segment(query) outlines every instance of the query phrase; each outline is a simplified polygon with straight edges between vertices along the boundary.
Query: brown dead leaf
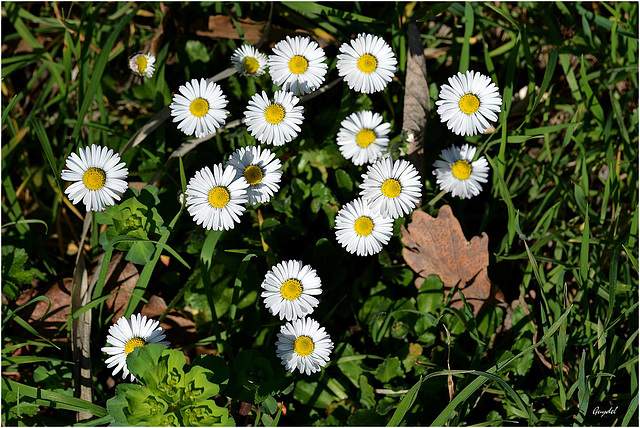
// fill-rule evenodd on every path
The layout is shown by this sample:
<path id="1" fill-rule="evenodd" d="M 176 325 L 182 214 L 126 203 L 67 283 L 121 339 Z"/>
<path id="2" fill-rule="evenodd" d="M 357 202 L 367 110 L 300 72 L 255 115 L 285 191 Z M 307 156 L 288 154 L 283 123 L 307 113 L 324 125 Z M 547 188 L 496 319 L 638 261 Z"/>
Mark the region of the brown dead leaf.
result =
<path id="1" fill-rule="evenodd" d="M 416 287 L 420 287 L 425 278 L 431 275 L 438 275 L 445 286 L 445 299 L 454 287 L 462 291 L 468 304 L 472 306 L 475 317 L 484 303 L 504 302 L 501 291 L 488 279 L 487 268 L 489 263 L 488 244 L 488 236 L 484 233 L 479 237 L 473 237 L 470 242 L 466 240 L 459 222 L 453 214 L 450 207 L 445 205 L 441 207 L 437 219 L 422 211 L 414 211 L 411 223 L 402 229 L 402 242 L 407 247 L 403 249 L 403 256 L 408 265 L 422 277 L 415 281 Z M 462 301 L 457 294 L 451 298 L 451 307 L 462 308 Z"/>
<path id="2" fill-rule="evenodd" d="M 196 35 L 204 37 L 228 39 L 240 39 L 237 29 L 229 16 L 223 15 L 211 15 L 208 20 L 207 30 L 199 29 L 194 30 Z M 266 25 L 266 21 L 257 22 L 247 18 L 245 19 L 238 19 L 237 22 L 244 34 L 245 40 L 251 44 L 255 44 L 260 40 L 263 31 Z"/>
<path id="3" fill-rule="evenodd" d="M 118 320 L 124 313 L 127 305 L 130 299 L 139 278 L 139 273 L 134 264 L 125 260 L 122 253 L 115 253 L 107 271 L 106 284 L 102 295 L 110 294 L 119 290 L 119 292 L 105 300 L 105 313 L 113 313 L 113 319 Z"/>
<path id="4" fill-rule="evenodd" d="M 187 313 L 171 309 L 161 324 L 166 333 L 166 339 L 174 346 L 183 346 L 191 344 L 198 341 L 201 337 L 197 334 L 194 321 Z M 148 303 L 143 306 L 140 313 L 150 318 L 158 319 L 167 308 L 166 302 L 159 296 L 154 295 L 149 298 Z"/>
<path id="5" fill-rule="evenodd" d="M 416 21 L 412 20 L 409 24 L 408 51 L 406 68 L 405 89 L 403 112 L 403 131 L 408 135 L 407 152 L 407 157 L 417 169 L 424 178 L 424 150 L 423 146 L 424 132 L 430 107 L 430 101 L 428 88 L 426 63 L 419 31 Z"/>

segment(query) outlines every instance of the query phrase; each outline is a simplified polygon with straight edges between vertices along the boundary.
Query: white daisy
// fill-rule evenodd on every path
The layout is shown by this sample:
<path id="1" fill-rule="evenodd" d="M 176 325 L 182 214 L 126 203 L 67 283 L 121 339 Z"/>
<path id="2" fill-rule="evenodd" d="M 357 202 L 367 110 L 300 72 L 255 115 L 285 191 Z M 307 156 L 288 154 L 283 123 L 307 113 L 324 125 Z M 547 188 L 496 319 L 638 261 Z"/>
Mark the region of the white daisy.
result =
<path id="1" fill-rule="evenodd" d="M 240 216 L 245 210 L 247 201 L 247 190 L 248 184 L 244 177 L 236 177 L 235 169 L 230 164 L 225 167 L 220 164 L 215 164 L 212 172 L 207 166 L 196 172 L 195 176 L 191 178 L 186 188 L 187 200 L 186 204 L 189 213 L 197 224 L 209 230 L 228 230 L 234 228 L 235 223 L 240 222 Z"/>
<path id="2" fill-rule="evenodd" d="M 65 191 L 72 203 L 77 204 L 80 200 L 86 205 L 86 211 L 101 211 L 120 200 L 120 195 L 126 191 L 128 187 L 126 180 L 128 175 L 128 170 L 118 154 L 111 149 L 93 144 L 79 150 L 79 154 L 73 153 L 67 158 L 66 167 L 70 169 L 61 171 L 61 179 L 74 182 Z"/>
<path id="3" fill-rule="evenodd" d="M 422 183 L 418 172 L 412 164 L 405 160 L 397 160 L 393 162 L 390 158 L 386 157 L 369 166 L 367 172 L 362 175 L 364 181 L 360 186 L 360 194 L 370 205 L 372 210 L 386 217 L 398 218 L 413 211 L 420 198 Z"/>
<path id="4" fill-rule="evenodd" d="M 201 138 L 215 132 L 217 128 L 225 124 L 228 111 L 224 109 L 228 102 L 219 85 L 213 82 L 209 82 L 205 79 L 192 79 L 191 81 L 179 87 L 179 94 L 174 94 L 173 101 L 170 105 L 171 113 L 173 117 L 173 122 L 180 122 L 177 127 L 187 135 L 192 135 L 195 133 L 196 138 Z"/>
<path id="5" fill-rule="evenodd" d="M 265 307 L 275 316 L 279 316 L 281 320 L 285 318 L 289 321 L 293 319 L 303 317 L 312 313 L 319 301 L 315 296 L 322 294 L 321 281 L 316 272 L 310 265 L 303 265 L 302 261 L 291 260 L 277 264 L 267 273 L 261 286 L 264 290 L 261 295 L 264 299 Z"/>
<path id="6" fill-rule="evenodd" d="M 245 122 L 251 135 L 257 139 L 262 143 L 280 146 L 291 141 L 296 137 L 301 130 L 300 125 L 303 120 L 303 107 L 297 105 L 300 99 L 290 92 L 280 91 L 275 91 L 273 103 L 267 96 L 265 91 L 260 94 L 255 94 L 250 101 L 245 112 Z"/>
<path id="7" fill-rule="evenodd" d="M 122 378 L 125 379 L 130 373 L 127 366 L 127 357 L 135 348 L 145 346 L 153 343 L 168 346 L 169 342 L 162 340 L 165 338 L 164 329 L 159 326 L 159 322 L 141 315 L 133 315 L 129 319 L 122 317 L 113 325 L 109 329 L 109 333 L 107 337 L 107 343 L 111 345 L 100 349 L 111 356 L 105 362 L 108 368 L 115 367 L 112 373 L 114 377 L 122 370 Z M 131 381 L 137 379 L 131 374 Z"/>
<path id="8" fill-rule="evenodd" d="M 392 79 L 396 70 L 397 61 L 391 48 L 382 38 L 369 34 L 361 34 L 356 38 L 347 43 L 342 44 L 339 51 L 337 66 L 339 76 L 343 76 L 350 89 L 364 93 L 373 93 L 383 90 Z"/>
<path id="9" fill-rule="evenodd" d="M 359 198 L 341 207 L 335 219 L 335 223 L 336 237 L 339 243 L 350 253 L 357 253 L 358 256 L 365 256 L 379 253 L 382 249 L 389 241 L 393 230 L 394 220 L 390 218 L 384 217 L 372 210 L 368 203 L 361 198 Z"/>
<path id="10" fill-rule="evenodd" d="M 268 59 L 267 55 L 258 51 L 257 49 L 250 45 L 242 45 L 234 51 L 231 60 L 237 71 L 244 76 L 250 76 L 257 77 L 264 74 Z"/>
<path id="11" fill-rule="evenodd" d="M 306 318 L 302 318 L 287 323 L 281 327 L 280 331 L 277 335 L 278 339 L 276 343 L 277 349 L 276 355 L 280 358 L 287 371 L 293 373 L 296 368 L 302 373 L 310 374 L 321 370 L 329 360 L 329 355 L 333 349 L 334 345 L 324 328 L 320 326 L 318 322 L 312 319 Z"/>
<path id="12" fill-rule="evenodd" d="M 337 141 L 340 151 L 345 158 L 350 160 L 357 166 L 375 161 L 381 155 L 383 150 L 387 148 L 389 140 L 387 136 L 390 130 L 390 123 L 383 123 L 383 118 L 380 114 L 369 111 L 362 111 L 351 114 L 341 122 L 341 127 L 337 135 Z"/>
<path id="13" fill-rule="evenodd" d="M 324 62 L 326 57 L 322 48 L 308 37 L 297 36 L 293 38 L 287 36 L 285 40 L 281 40 L 273 48 L 273 55 L 269 56 L 268 64 L 270 74 L 275 85 L 282 86 L 283 90 L 292 92 L 297 95 L 303 95 L 311 92 L 320 87 L 329 66 Z"/>
<path id="14" fill-rule="evenodd" d="M 129 58 L 129 67 L 132 71 L 135 74 L 149 78 L 153 76 L 155 69 L 154 65 L 156 58 L 152 54 L 148 53 L 149 54 L 138 53 Z"/>
<path id="15" fill-rule="evenodd" d="M 235 168 L 237 177 L 243 176 L 249 184 L 247 191 L 250 204 L 266 203 L 280 188 L 279 183 L 281 179 L 282 171 L 280 171 L 281 163 L 269 149 L 253 146 L 239 148 L 230 156 L 227 165 L 231 165 Z"/>
<path id="16" fill-rule="evenodd" d="M 451 193 L 452 197 L 459 196 L 467 199 L 479 194 L 482 190 L 481 183 L 487 183 L 489 167 L 487 160 L 483 157 L 473 161 L 477 149 L 466 144 L 459 148 L 455 146 L 444 149 L 440 155 L 441 160 L 436 160 L 433 165 L 436 169 L 432 172 L 437 178 L 437 182 L 442 190 Z"/>
<path id="17" fill-rule="evenodd" d="M 440 88 L 439 99 L 436 103 L 441 122 L 446 122 L 448 129 L 461 136 L 471 136 L 485 132 L 490 126 L 489 120 L 496 121 L 501 108 L 502 100 L 497 87 L 489 77 L 473 71 L 467 71 L 466 74 L 459 73 L 448 79 L 449 85 L 445 84 Z"/>

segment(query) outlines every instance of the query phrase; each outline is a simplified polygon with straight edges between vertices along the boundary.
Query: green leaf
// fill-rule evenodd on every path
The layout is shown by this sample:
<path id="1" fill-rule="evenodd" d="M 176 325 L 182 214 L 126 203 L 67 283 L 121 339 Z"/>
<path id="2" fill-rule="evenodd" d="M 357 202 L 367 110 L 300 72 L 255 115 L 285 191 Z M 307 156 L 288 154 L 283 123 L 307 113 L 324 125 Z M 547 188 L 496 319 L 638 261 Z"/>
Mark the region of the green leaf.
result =
<path id="1" fill-rule="evenodd" d="M 360 390 L 360 402 L 365 408 L 369 409 L 373 408 L 376 404 L 373 387 L 369 384 L 366 376 L 362 375 L 359 377 L 359 381 L 358 385 Z"/>
<path id="2" fill-rule="evenodd" d="M 229 418 L 229 412 L 225 407 L 220 407 L 212 400 L 205 400 L 193 405 L 181 408 L 180 413 L 181 413 L 184 426 L 225 426 L 227 423 Z"/>
<path id="3" fill-rule="evenodd" d="M 388 357 L 380 364 L 379 364 L 374 373 L 375 378 L 379 380 L 384 383 L 388 382 L 392 379 L 396 377 L 404 375 L 403 371 L 401 367 L 401 363 L 398 357 Z"/>
<path id="4" fill-rule="evenodd" d="M 80 412 L 87 412 L 99 417 L 106 416 L 107 411 L 103 408 L 85 400 L 54 392 L 41 388 L 37 388 L 22 384 L 9 379 L 2 378 L 1 381 L 3 393 L 10 391 L 28 397 L 35 399 L 36 404 L 49 407 L 70 410 Z"/>
<path id="5" fill-rule="evenodd" d="M 419 311 L 430 314 L 434 314 L 437 310 L 443 306 L 443 284 L 437 275 L 429 275 L 421 285 L 417 298 L 417 307 Z"/>
<path id="6" fill-rule="evenodd" d="M 417 383 L 410 389 L 399 404 L 396 410 L 387 425 L 391 427 L 399 426 L 406 414 L 410 409 L 415 401 L 416 398 L 423 381 L 423 377 L 421 376 Z"/>
<path id="7" fill-rule="evenodd" d="M 220 391 L 220 387 L 216 384 L 209 381 L 208 379 L 214 377 L 213 372 L 201 366 L 192 366 L 188 373 L 185 375 L 184 382 L 185 388 L 183 398 L 185 404 L 192 402 L 202 401 L 213 397 Z"/>
<path id="8" fill-rule="evenodd" d="M 350 415 L 347 421 L 347 426 L 383 426 L 384 422 L 381 420 L 381 416 L 373 410 L 365 409 L 359 409 Z"/>
<path id="9" fill-rule="evenodd" d="M 193 63 L 197 61 L 201 61 L 207 64 L 210 60 L 210 56 L 208 52 L 207 47 L 201 42 L 197 40 L 188 40 L 185 45 L 185 50 L 189 57 L 190 62 Z"/>
<path id="10" fill-rule="evenodd" d="M 135 348 L 127 357 L 127 367 L 131 374 L 132 374 L 138 379 L 144 379 L 145 372 L 150 369 L 157 366 L 163 353 L 168 348 L 164 345 L 156 344 L 149 344 L 145 346 Z"/>
<path id="11" fill-rule="evenodd" d="M 325 409 L 332 403 L 339 400 L 327 390 L 326 386 L 317 382 L 309 382 L 301 380 L 296 383 L 293 395 L 293 398 L 303 404 L 318 408 Z"/>

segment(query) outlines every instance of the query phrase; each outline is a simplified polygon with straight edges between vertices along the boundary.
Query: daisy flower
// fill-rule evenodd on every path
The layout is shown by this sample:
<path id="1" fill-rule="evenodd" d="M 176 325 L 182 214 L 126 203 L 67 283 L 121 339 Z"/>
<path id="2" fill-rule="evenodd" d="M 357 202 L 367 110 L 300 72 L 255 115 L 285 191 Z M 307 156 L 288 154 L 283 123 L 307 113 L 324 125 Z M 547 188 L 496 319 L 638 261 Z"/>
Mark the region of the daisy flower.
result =
<path id="1" fill-rule="evenodd" d="M 322 48 L 308 37 L 297 36 L 293 38 L 287 36 L 285 40 L 278 42 L 273 49 L 274 54 L 269 57 L 268 64 L 271 76 L 275 85 L 282 86 L 283 90 L 302 95 L 309 93 L 317 89 L 323 82 L 329 66 L 325 63 L 326 57 Z"/>
<path id="2" fill-rule="evenodd" d="M 74 182 L 64 191 L 75 206 L 80 200 L 85 204 L 87 212 L 92 211 L 101 211 L 120 200 L 120 195 L 126 191 L 128 187 L 126 180 L 128 174 L 128 170 L 118 154 L 111 149 L 93 144 L 79 150 L 79 154 L 73 153 L 67 158 L 66 165 L 67 169 L 61 171 L 61 179 Z"/>
<path id="3" fill-rule="evenodd" d="M 383 150 L 387 148 L 389 140 L 387 136 L 390 130 L 390 123 L 383 123 L 383 118 L 380 114 L 369 111 L 354 112 L 341 122 L 341 127 L 337 135 L 337 142 L 342 155 L 358 166 L 375 161 L 381 154 Z"/>
<path id="4" fill-rule="evenodd" d="M 250 204 L 255 204 L 268 202 L 273 195 L 278 191 L 282 173 L 280 160 L 276 158 L 274 153 L 269 150 L 254 146 L 238 148 L 228 159 L 227 165 L 231 165 L 235 168 L 237 177 L 243 176 L 249 184 L 247 191 Z"/>
<path id="5" fill-rule="evenodd" d="M 445 84 L 440 88 L 439 99 L 436 103 L 441 122 L 446 122 L 448 129 L 458 135 L 465 136 L 471 136 L 485 132 L 490 126 L 489 120 L 496 121 L 501 108 L 502 100 L 497 87 L 489 77 L 473 71 L 467 71 L 466 74 L 458 73 L 448 79 L 449 85 Z"/>
<path id="6" fill-rule="evenodd" d="M 244 212 L 247 201 L 247 190 L 248 184 L 244 177 L 236 177 L 235 169 L 230 164 L 223 168 L 222 164 L 213 165 L 213 172 L 207 166 L 196 172 L 195 176 L 191 178 L 186 189 L 187 199 L 186 203 L 188 211 L 198 225 L 202 225 L 206 230 L 228 230 L 234 228 L 235 223 L 240 222 L 240 216 Z"/>
<path id="7" fill-rule="evenodd" d="M 264 290 L 261 295 L 264 299 L 265 307 L 275 316 L 279 316 L 281 320 L 285 318 L 289 321 L 310 314 L 318 304 L 318 299 L 314 296 L 322 293 L 321 282 L 315 270 L 308 265 L 304 265 L 301 261 L 292 260 L 278 263 L 267 273 L 261 286 Z"/>
<path id="8" fill-rule="evenodd" d="M 148 53 L 149 54 L 138 53 L 129 58 L 129 67 L 133 73 L 142 76 L 149 78 L 153 76 L 155 69 L 154 65 L 156 58 L 152 54 Z"/>
<path id="9" fill-rule="evenodd" d="M 397 61 L 391 48 L 382 38 L 368 34 L 362 34 L 348 43 L 343 43 L 339 49 L 341 53 L 338 57 L 337 67 L 339 76 L 343 76 L 350 89 L 364 93 L 372 93 L 382 91 L 392 79 L 396 69 Z"/>
<path id="10" fill-rule="evenodd" d="M 361 198 L 358 198 L 342 207 L 338 213 L 335 220 L 336 237 L 339 243 L 350 253 L 357 253 L 358 256 L 366 256 L 379 253 L 388 242 L 392 234 L 394 219 L 384 217 L 372 210 L 368 203 Z"/>
<path id="11" fill-rule="evenodd" d="M 149 319 L 145 316 L 133 314 L 130 319 L 122 317 L 113 325 L 109 329 L 109 333 L 107 337 L 107 343 L 111 345 L 100 349 L 111 356 L 105 362 L 108 368 L 115 367 L 112 373 L 114 377 L 122 370 L 122 378 L 125 379 L 130 373 L 127 366 L 127 357 L 136 347 L 143 347 L 149 344 L 158 344 L 168 346 L 169 342 L 162 340 L 165 338 L 164 329 L 160 327 L 158 321 Z M 131 374 L 131 381 L 137 379 Z"/>
<path id="12" fill-rule="evenodd" d="M 280 91 L 275 92 L 273 102 L 268 99 L 266 92 L 262 91 L 262 94 L 255 94 L 250 101 L 245 112 L 245 122 L 251 135 L 257 139 L 262 143 L 280 146 L 291 141 L 296 137 L 301 130 L 300 125 L 303 120 L 303 107 L 297 105 L 300 99 L 290 92 Z"/>
<path id="13" fill-rule="evenodd" d="M 333 349 L 334 345 L 324 328 L 320 326 L 318 322 L 312 319 L 306 318 L 302 318 L 287 323 L 281 327 L 280 331 L 277 335 L 278 339 L 276 343 L 277 349 L 276 355 L 280 358 L 287 371 L 293 373 L 296 368 L 302 373 L 310 374 L 321 370 L 329 360 L 329 355 Z"/>
<path id="14" fill-rule="evenodd" d="M 363 174 L 363 182 L 360 186 L 360 194 L 370 205 L 372 210 L 386 217 L 398 218 L 413 211 L 420 198 L 422 184 L 419 174 L 413 165 L 405 160 L 399 160 L 393 161 L 388 157 L 380 160 L 368 167 L 367 173 Z"/>
<path id="15" fill-rule="evenodd" d="M 467 199 L 477 195 L 481 192 L 482 188 L 480 183 L 486 183 L 488 175 L 489 167 L 487 160 L 483 157 L 473 161 L 477 149 L 466 144 L 459 148 L 455 146 L 444 149 L 440 155 L 441 160 L 436 160 L 433 165 L 436 169 L 432 172 L 437 178 L 437 182 L 442 190 L 451 193 L 452 197 L 459 196 Z"/>
<path id="16" fill-rule="evenodd" d="M 179 94 L 174 94 L 173 101 L 170 105 L 171 113 L 173 117 L 173 122 L 179 122 L 178 129 L 182 130 L 186 135 L 192 135 L 195 133 L 196 138 L 201 138 L 214 132 L 226 122 L 226 116 L 229 112 L 225 108 L 228 102 L 225 95 L 221 91 L 220 86 L 213 82 L 209 82 L 205 79 L 192 79 L 191 81 L 179 87 Z"/>
<path id="17" fill-rule="evenodd" d="M 241 75 L 248 76 L 257 77 L 264 74 L 268 59 L 267 55 L 258 51 L 257 49 L 250 45 L 242 45 L 234 51 L 231 60 L 236 69 Z"/>

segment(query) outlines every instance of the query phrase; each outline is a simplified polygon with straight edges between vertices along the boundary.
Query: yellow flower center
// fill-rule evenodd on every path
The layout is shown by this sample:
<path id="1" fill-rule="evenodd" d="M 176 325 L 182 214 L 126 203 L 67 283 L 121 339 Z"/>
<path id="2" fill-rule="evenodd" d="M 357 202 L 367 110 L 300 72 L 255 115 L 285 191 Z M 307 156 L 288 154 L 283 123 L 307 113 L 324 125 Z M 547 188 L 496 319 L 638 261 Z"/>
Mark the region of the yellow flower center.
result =
<path id="1" fill-rule="evenodd" d="M 468 179 L 471 173 L 472 169 L 470 163 L 465 160 L 457 160 L 452 166 L 452 173 L 454 177 L 460 180 L 464 180 Z"/>
<path id="2" fill-rule="evenodd" d="M 398 180 L 390 178 L 383 182 L 381 189 L 383 195 L 389 198 L 395 198 L 399 196 L 402 188 Z"/>
<path id="3" fill-rule="evenodd" d="M 374 142 L 376 138 L 376 134 L 372 130 L 368 129 L 361 129 L 356 136 L 356 142 L 358 146 L 362 148 L 366 148 Z"/>
<path id="4" fill-rule="evenodd" d="M 308 66 L 308 62 L 303 56 L 297 55 L 290 59 L 289 64 L 289 68 L 292 73 L 297 74 L 302 74 L 307 70 Z"/>
<path id="5" fill-rule="evenodd" d="M 147 68 L 147 59 L 145 56 L 141 55 L 135 61 L 138 68 L 138 70 L 140 73 L 144 73 Z"/>
<path id="6" fill-rule="evenodd" d="M 374 56 L 369 54 L 365 54 L 360 56 L 357 62 L 357 66 L 360 71 L 364 73 L 369 74 L 373 72 L 377 69 L 377 62 Z"/>
<path id="7" fill-rule="evenodd" d="M 256 73 L 256 72 L 259 68 L 259 63 L 255 58 L 251 57 L 245 57 L 242 63 L 243 70 L 247 73 L 252 74 Z"/>
<path id="8" fill-rule="evenodd" d="M 244 169 L 243 175 L 249 184 L 253 186 L 258 184 L 262 181 L 263 175 L 262 169 L 255 165 L 251 165 Z"/>
<path id="9" fill-rule="evenodd" d="M 357 219 L 354 224 L 354 229 L 357 234 L 361 236 L 367 236 L 372 233 L 374 226 L 373 221 L 369 217 L 363 216 Z"/>
<path id="10" fill-rule="evenodd" d="M 479 98 L 475 95 L 469 93 L 465 95 L 461 98 L 459 102 L 459 106 L 462 112 L 469 115 L 474 113 L 479 109 L 480 103 Z"/>
<path id="11" fill-rule="evenodd" d="M 204 99 L 199 97 L 192 101 L 190 105 L 190 111 L 192 115 L 199 118 L 205 116 L 209 110 L 209 103 Z"/>
<path id="12" fill-rule="evenodd" d="M 274 124 L 279 124 L 283 120 L 285 116 L 285 112 L 283 107 L 277 104 L 272 104 L 265 109 L 265 118 L 269 123 Z"/>
<path id="13" fill-rule="evenodd" d="M 295 279 L 289 279 L 284 281 L 281 287 L 280 291 L 283 298 L 287 300 L 294 300 L 298 298 L 302 293 L 302 285 L 299 280 Z"/>
<path id="14" fill-rule="evenodd" d="M 143 347 L 147 344 L 146 343 L 144 339 L 137 337 L 135 337 L 131 339 L 125 344 L 125 352 L 128 356 L 135 348 L 139 347 Z"/>
<path id="15" fill-rule="evenodd" d="M 216 186 L 218 187 L 213 188 L 209 193 L 208 199 L 211 206 L 217 208 L 223 208 L 229 203 L 230 199 L 230 193 L 226 188 L 221 186 Z"/>
<path id="16" fill-rule="evenodd" d="M 91 167 L 84 173 L 83 178 L 83 182 L 86 187 L 90 190 L 98 190 L 102 188 L 105 184 L 106 180 L 106 174 L 104 170 L 95 167 Z"/>
<path id="17" fill-rule="evenodd" d="M 313 342 L 311 338 L 307 336 L 300 336 L 295 340 L 294 345 L 294 351 L 299 355 L 303 357 L 311 354 L 314 350 L 314 346 Z"/>

